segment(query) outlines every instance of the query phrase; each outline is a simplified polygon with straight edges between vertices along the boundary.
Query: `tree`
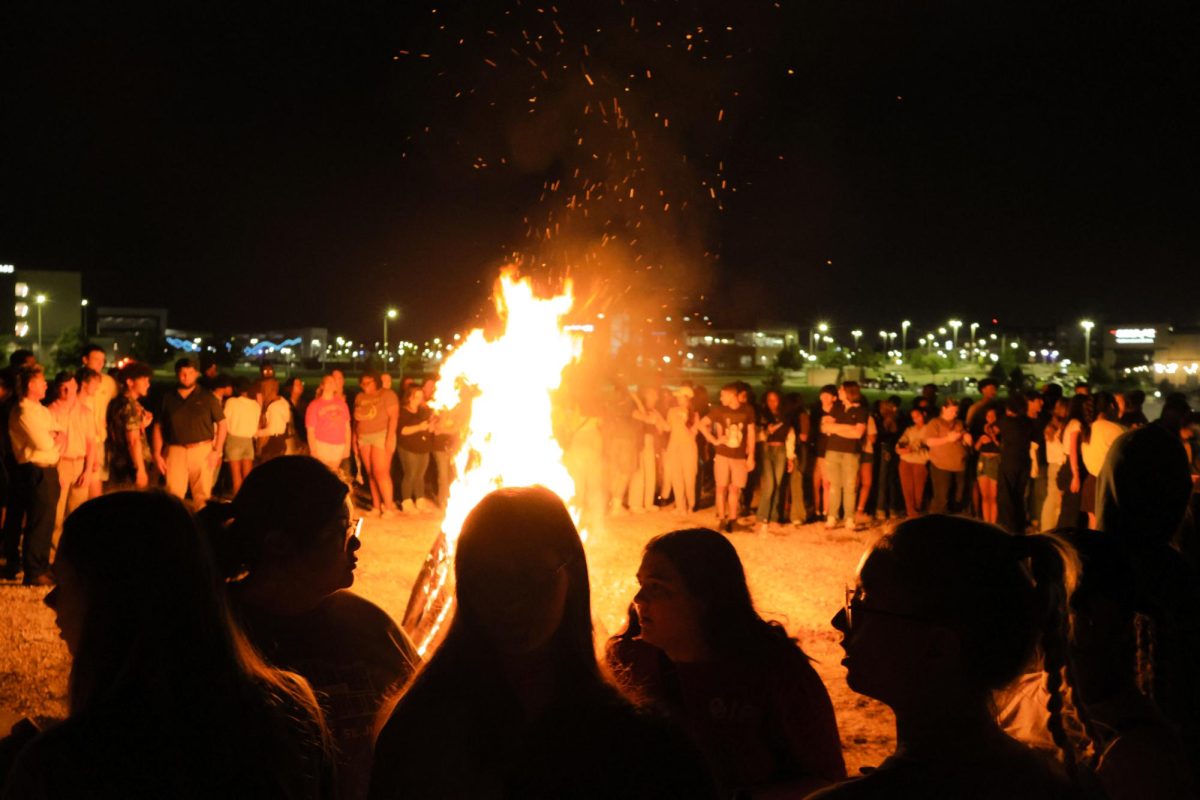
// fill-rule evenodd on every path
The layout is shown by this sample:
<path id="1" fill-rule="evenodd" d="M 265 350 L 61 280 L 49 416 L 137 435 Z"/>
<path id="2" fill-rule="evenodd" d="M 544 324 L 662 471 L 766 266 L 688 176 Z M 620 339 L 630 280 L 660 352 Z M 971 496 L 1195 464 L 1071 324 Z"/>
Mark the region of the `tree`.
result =
<path id="1" fill-rule="evenodd" d="M 1004 367 L 1001 363 L 995 363 L 992 366 L 988 374 L 988 378 L 993 380 L 1000 384 L 1004 384 L 1008 380 L 1008 375 Z"/>
<path id="2" fill-rule="evenodd" d="M 775 361 L 775 366 L 779 369 L 795 370 L 801 368 L 801 361 L 799 351 L 795 344 L 790 346 L 785 346 L 777 355 Z"/>
<path id="3" fill-rule="evenodd" d="M 74 369 L 80 365 L 83 349 L 86 343 L 83 337 L 81 327 L 73 326 L 62 331 L 53 346 L 54 362 L 59 369 Z"/>
<path id="4" fill-rule="evenodd" d="M 1113 381 L 1112 376 L 1107 369 L 1100 364 L 1094 363 L 1087 372 L 1087 380 L 1089 384 L 1094 387 L 1099 386 L 1110 386 Z"/>

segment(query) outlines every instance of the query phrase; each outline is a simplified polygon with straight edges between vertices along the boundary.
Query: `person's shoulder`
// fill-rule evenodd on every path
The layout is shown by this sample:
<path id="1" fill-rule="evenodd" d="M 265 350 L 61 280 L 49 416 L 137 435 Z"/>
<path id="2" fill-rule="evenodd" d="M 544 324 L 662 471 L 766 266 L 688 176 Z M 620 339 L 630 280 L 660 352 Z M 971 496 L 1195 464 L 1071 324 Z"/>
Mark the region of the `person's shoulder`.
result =
<path id="1" fill-rule="evenodd" d="M 77 720 L 68 719 L 39 734 L 22 749 L 14 762 L 6 783 L 0 785 L 6 798 L 49 797 L 55 795 L 51 788 L 66 776 L 83 773 L 81 761 L 87 751 L 86 744 L 88 737 Z"/>
<path id="2" fill-rule="evenodd" d="M 353 628 L 359 635 L 385 642 L 389 648 L 394 645 L 415 667 L 419 660 L 411 640 L 386 611 L 374 603 L 349 590 L 342 589 L 332 594 L 323 603 L 326 612 L 332 615 L 340 625 Z"/>

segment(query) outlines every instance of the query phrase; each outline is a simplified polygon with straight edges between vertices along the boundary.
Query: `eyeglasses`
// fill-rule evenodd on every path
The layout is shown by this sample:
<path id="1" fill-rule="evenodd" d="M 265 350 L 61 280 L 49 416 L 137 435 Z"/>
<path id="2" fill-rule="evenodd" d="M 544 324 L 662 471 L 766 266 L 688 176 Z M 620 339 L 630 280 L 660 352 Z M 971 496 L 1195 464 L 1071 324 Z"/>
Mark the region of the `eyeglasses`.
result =
<path id="1" fill-rule="evenodd" d="M 845 617 L 847 629 L 853 628 L 855 616 L 865 614 L 873 614 L 929 624 L 933 624 L 933 620 L 917 615 L 890 611 L 865 605 L 862 599 L 862 592 L 861 587 L 845 588 L 844 606 L 843 610 Z"/>
<path id="2" fill-rule="evenodd" d="M 361 533 L 364 521 L 364 517 L 360 517 L 348 525 L 346 532 L 345 547 L 348 548 L 352 539 L 361 541 Z"/>

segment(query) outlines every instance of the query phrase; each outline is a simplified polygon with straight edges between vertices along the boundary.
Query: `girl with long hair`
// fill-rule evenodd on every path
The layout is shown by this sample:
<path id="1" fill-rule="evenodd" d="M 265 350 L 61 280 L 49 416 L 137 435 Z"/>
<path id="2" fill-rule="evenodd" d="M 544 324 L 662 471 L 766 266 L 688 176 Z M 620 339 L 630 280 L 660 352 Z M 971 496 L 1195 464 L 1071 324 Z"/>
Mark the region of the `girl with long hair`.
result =
<path id="1" fill-rule="evenodd" d="M 760 532 L 765 533 L 772 524 L 781 523 L 784 518 L 785 489 L 787 477 L 787 440 L 791 431 L 781 407 L 781 394 L 776 390 L 770 389 L 763 395 L 763 402 L 758 412 L 758 436 L 761 447 L 759 490 L 760 498 L 757 513 L 757 521 L 760 527 Z"/>
<path id="2" fill-rule="evenodd" d="M 1093 413 L 1092 396 L 1076 394 L 1070 399 L 1067 416 L 1067 421 L 1062 433 L 1063 450 L 1065 457 L 1064 465 L 1058 472 L 1057 485 L 1061 492 L 1060 513 L 1056 528 L 1075 528 L 1086 522 L 1082 508 L 1082 488 L 1088 476 L 1086 465 L 1082 455 L 1082 444 L 1090 435 Z"/>
<path id="3" fill-rule="evenodd" d="M 669 436 L 664 456 L 664 470 L 667 488 L 673 496 L 677 515 L 686 516 L 694 512 L 696 497 L 696 479 L 699 455 L 696 438 L 699 427 L 699 416 L 692 407 L 693 391 L 691 387 L 684 386 L 674 392 L 676 404 L 667 411 L 666 420 L 669 427 Z"/>
<path id="4" fill-rule="evenodd" d="M 633 600 L 626 629 L 608 642 L 608 662 L 630 687 L 661 706 L 682 725 L 705 755 L 724 797 L 787 791 L 798 797 L 846 776 L 831 700 L 805 654 L 779 623 L 766 621 L 755 611 L 738 554 L 726 537 L 710 529 L 686 529 L 657 536 L 647 544 L 638 573 L 640 588 Z M 753 714 L 728 713 L 734 709 L 755 709 Z"/>
<path id="5" fill-rule="evenodd" d="M 914 518 L 922 511 L 924 500 L 929 458 L 929 451 L 925 441 L 925 432 L 928 419 L 926 410 L 922 407 L 914 407 L 910 412 L 911 424 L 905 428 L 896 445 L 896 452 L 899 458 L 898 471 L 907 517 Z"/>
<path id="6" fill-rule="evenodd" d="M 396 449 L 398 419 L 400 404 L 394 391 L 381 387 L 380 375 L 369 370 L 360 376 L 360 391 L 354 399 L 354 426 L 353 437 L 361 466 L 372 497 L 372 512 L 381 516 L 394 516 L 397 511 L 394 496 L 394 488 L 390 469 Z"/>
<path id="7" fill-rule="evenodd" d="M 843 634 L 847 680 L 851 689 L 887 704 L 896 715 L 897 752 L 869 774 L 813 796 L 823 800 L 884 797 L 1057 798 L 1073 797 L 1071 782 L 1079 757 L 1064 720 L 1064 675 L 1072 675 L 1068 665 L 1069 600 L 1079 567 L 1070 546 L 1052 535 L 1012 536 L 997 527 L 962 517 L 931 515 L 905 522 L 881 538 L 865 553 L 855 588 L 847 591 L 845 608 L 834 617 L 833 626 Z M 1010 685 L 1038 660 L 1044 671 L 1049 731 L 1065 767 L 1004 734 L 995 718 L 994 694 Z"/>
<path id="8" fill-rule="evenodd" d="M 1046 445 L 1047 476 L 1046 483 L 1046 497 L 1041 510 L 1040 530 L 1047 533 L 1057 527 L 1062 504 L 1063 492 L 1058 484 L 1060 472 L 1066 464 L 1066 453 L 1064 448 L 1063 435 L 1068 419 L 1070 404 L 1066 398 L 1059 397 L 1055 402 L 1050 418 L 1046 424 L 1044 431 L 1044 438 Z"/>
<path id="9" fill-rule="evenodd" d="M 442 643 L 389 714 L 378 737 L 369 797 L 379 800 L 402 797 L 476 798 L 481 797 L 685 798 L 713 796 L 702 761 L 668 728 L 637 710 L 603 676 L 594 651 L 587 564 L 578 533 L 561 499 L 543 487 L 499 489 L 486 496 L 466 518 L 458 541 L 454 568 L 456 610 Z"/>
<path id="10" fill-rule="evenodd" d="M 432 411 L 427 404 L 424 390 L 414 382 L 403 389 L 397 424 L 398 428 L 397 447 L 399 453 L 402 471 L 400 495 L 402 512 L 411 513 L 419 512 L 418 502 L 424 500 L 426 475 L 433 445 L 433 435 L 435 424 Z"/>
<path id="11" fill-rule="evenodd" d="M 362 546 L 345 483 L 310 456 L 281 456 L 253 470 L 232 504 L 210 504 L 199 513 L 207 523 L 236 617 L 253 644 L 273 665 L 299 673 L 317 690 L 336 749 L 339 800 L 365 798 L 371 761 L 371 742 L 376 716 L 383 703 L 409 679 L 419 661 L 411 642 L 385 611 L 351 591 Z"/>
<path id="12" fill-rule="evenodd" d="M 161 492 L 118 492 L 88 501 L 66 519 L 54 566 L 58 586 L 45 597 L 73 659 L 68 688 L 69 718 L 30 744 L 13 769 L 6 797 L 124 797 L 332 798 L 332 765 L 320 709 L 307 683 L 299 676 L 268 667 L 232 623 L 207 543 L 182 501 Z"/>
<path id="13" fill-rule="evenodd" d="M 349 456 L 351 444 L 351 419 L 350 412 L 335 375 L 331 374 L 323 377 L 318 387 L 316 396 L 308 405 L 305 411 L 305 426 L 309 453 L 333 472 L 337 473 L 343 460 Z"/>
<path id="14" fill-rule="evenodd" d="M 973 446 L 979 457 L 978 464 L 977 484 L 980 492 L 981 516 L 985 522 L 996 524 L 998 515 L 998 484 L 1000 461 L 1000 434 L 998 425 L 996 408 L 992 407 L 985 410 L 985 419 L 981 431 Z"/>

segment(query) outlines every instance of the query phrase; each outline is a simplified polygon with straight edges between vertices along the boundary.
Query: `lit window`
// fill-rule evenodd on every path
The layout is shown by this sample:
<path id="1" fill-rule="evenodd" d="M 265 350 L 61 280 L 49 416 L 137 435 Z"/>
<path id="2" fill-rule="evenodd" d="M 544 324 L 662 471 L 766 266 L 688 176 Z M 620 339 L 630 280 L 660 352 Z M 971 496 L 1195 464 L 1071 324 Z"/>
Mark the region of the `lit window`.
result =
<path id="1" fill-rule="evenodd" d="M 27 297 L 29 293 L 29 288 L 27 283 L 21 282 L 17 282 L 15 285 L 15 296 L 21 298 Z"/>
<path id="2" fill-rule="evenodd" d="M 30 327 L 27 322 L 22 321 L 15 324 L 15 335 L 19 338 L 25 338 L 29 333 Z"/>
<path id="3" fill-rule="evenodd" d="M 17 302 L 14 307 L 16 317 L 23 318 L 28 316 L 29 308 L 28 304 L 24 302 Z"/>

